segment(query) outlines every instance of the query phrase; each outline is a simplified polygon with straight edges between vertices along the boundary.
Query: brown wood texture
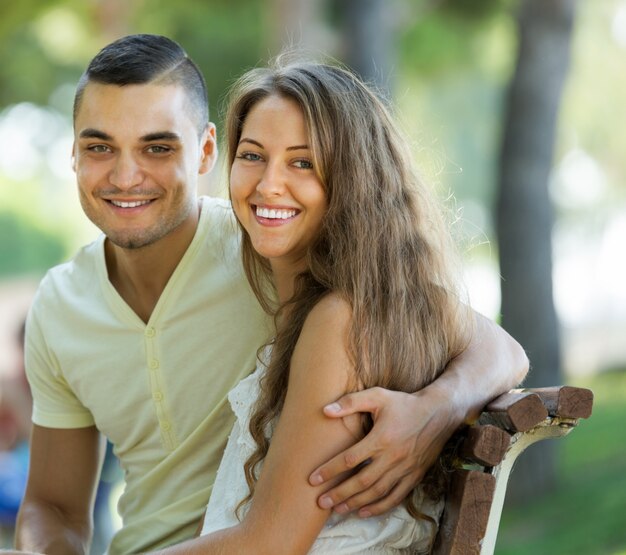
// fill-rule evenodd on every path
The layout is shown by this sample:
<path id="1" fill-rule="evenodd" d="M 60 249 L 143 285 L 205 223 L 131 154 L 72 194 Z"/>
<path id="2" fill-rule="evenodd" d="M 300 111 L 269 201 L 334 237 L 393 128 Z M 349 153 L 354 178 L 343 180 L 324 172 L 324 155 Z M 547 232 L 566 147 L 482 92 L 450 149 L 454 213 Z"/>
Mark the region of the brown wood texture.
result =
<path id="1" fill-rule="evenodd" d="M 446 499 L 445 509 L 441 520 L 439 532 L 432 555 L 479 555 L 481 547 L 481 542 L 484 536 L 495 489 L 495 478 L 490 474 L 475 470 L 458 469 L 453 475 Z"/>
<path id="2" fill-rule="evenodd" d="M 459 456 L 464 459 L 486 466 L 495 466 L 501 462 L 511 442 L 511 435 L 497 426 L 487 424 L 473 426 L 468 429 L 459 449 Z"/>
<path id="3" fill-rule="evenodd" d="M 590 389 L 568 386 L 561 386 L 542 388 L 534 388 L 526 391 L 534 393 L 540 397 L 550 416 L 558 416 L 564 418 L 587 418 L 592 415 L 593 399 L 593 393 Z"/>
<path id="4" fill-rule="evenodd" d="M 513 432 L 522 432 L 527 431 L 542 421 L 548 416 L 548 412 L 539 396 L 531 392 L 510 392 L 500 396 L 490 403 L 487 406 L 480 418 L 478 423 L 485 424 L 493 424 Z"/>

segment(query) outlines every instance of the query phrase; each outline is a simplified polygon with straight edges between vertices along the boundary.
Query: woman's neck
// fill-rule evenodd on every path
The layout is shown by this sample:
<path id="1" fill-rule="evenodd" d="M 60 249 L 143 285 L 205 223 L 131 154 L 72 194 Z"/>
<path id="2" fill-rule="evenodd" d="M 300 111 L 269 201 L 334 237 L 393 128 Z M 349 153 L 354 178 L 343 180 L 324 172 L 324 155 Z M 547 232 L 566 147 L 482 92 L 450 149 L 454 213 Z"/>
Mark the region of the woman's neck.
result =
<path id="1" fill-rule="evenodd" d="M 270 261 L 272 269 L 274 283 L 276 288 L 279 303 L 282 305 L 288 301 L 293 297 L 296 277 L 305 270 L 305 265 L 302 263 L 296 265 L 294 264 L 286 264 L 275 261 Z"/>

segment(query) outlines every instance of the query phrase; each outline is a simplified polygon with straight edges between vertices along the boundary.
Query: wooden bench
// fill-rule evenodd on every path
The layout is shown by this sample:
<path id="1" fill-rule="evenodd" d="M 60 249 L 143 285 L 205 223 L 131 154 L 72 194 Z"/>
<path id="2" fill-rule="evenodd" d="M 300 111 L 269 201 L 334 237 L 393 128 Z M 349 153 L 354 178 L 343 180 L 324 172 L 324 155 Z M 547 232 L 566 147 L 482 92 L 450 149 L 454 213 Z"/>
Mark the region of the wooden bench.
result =
<path id="1" fill-rule="evenodd" d="M 433 551 L 433 555 L 493 555 L 508 480 L 514 461 L 530 445 L 540 440 L 562 437 L 571 432 L 577 425 L 580 418 L 588 418 L 592 413 L 593 393 L 587 389 L 565 386 L 547 388 L 514 390 L 497 398 L 487 406 L 476 424 L 466 428 L 452 440 L 457 445 L 453 472 L 447 493 L 444 511 Z"/>

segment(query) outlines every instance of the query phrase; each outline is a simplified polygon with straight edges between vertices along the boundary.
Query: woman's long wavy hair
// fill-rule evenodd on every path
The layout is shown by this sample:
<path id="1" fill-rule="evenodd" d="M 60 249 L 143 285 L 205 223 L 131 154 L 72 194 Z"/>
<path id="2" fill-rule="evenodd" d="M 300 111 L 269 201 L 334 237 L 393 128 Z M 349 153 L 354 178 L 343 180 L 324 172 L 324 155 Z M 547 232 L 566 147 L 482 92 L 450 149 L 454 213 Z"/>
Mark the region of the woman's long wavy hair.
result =
<path id="1" fill-rule="evenodd" d="M 295 100 L 303 112 L 313 156 L 314 167 L 327 193 L 328 207 L 318 235 L 307 251 L 307 269 L 296 278 L 294 296 L 281 306 L 276 306 L 269 261 L 254 251 L 249 237 L 243 228 L 242 249 L 244 267 L 252 287 L 263 307 L 275 316 L 277 327 L 271 358 L 251 420 L 250 431 L 258 447 L 244 466 L 250 494 L 239 507 L 249 500 L 254 491 L 257 465 L 264 459 L 270 444 L 265 432 L 282 409 L 288 385 L 290 359 L 308 313 L 323 296 L 332 291 L 348 302 L 352 310 L 350 346 L 355 368 L 355 388 L 381 387 L 413 393 L 433 381 L 467 343 L 470 330 L 468 313 L 459 296 L 456 256 L 442 211 L 431 192 L 422 183 L 412 165 L 407 141 L 400 135 L 383 101 L 368 87 L 347 69 L 315 62 L 281 63 L 280 58 L 269 68 L 252 69 L 232 86 L 226 120 L 229 168 L 234 161 L 244 122 L 251 109 L 261 100 L 273 95 Z M 414 516 L 420 516 L 409 500 L 408 506 Z"/>

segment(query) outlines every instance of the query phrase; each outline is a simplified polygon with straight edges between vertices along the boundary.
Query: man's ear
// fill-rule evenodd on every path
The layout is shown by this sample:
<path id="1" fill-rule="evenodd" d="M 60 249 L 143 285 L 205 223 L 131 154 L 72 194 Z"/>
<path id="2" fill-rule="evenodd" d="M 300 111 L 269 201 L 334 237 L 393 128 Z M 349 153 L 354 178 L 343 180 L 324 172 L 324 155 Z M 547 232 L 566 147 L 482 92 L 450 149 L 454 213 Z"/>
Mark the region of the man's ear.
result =
<path id="1" fill-rule="evenodd" d="M 76 145 L 74 141 L 72 145 L 71 156 L 71 166 L 73 171 L 76 172 L 76 157 L 75 153 Z"/>
<path id="2" fill-rule="evenodd" d="M 210 172 L 213 168 L 217 160 L 218 155 L 218 151 L 216 135 L 216 128 L 213 123 L 209 122 L 202 136 L 201 143 L 201 157 L 199 170 L 199 174 L 204 174 Z"/>

